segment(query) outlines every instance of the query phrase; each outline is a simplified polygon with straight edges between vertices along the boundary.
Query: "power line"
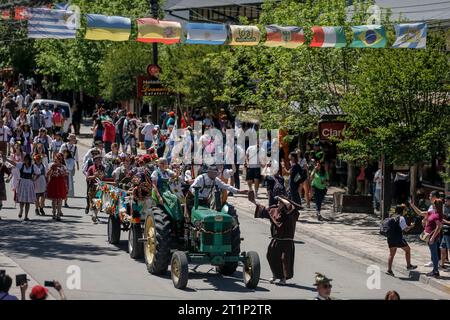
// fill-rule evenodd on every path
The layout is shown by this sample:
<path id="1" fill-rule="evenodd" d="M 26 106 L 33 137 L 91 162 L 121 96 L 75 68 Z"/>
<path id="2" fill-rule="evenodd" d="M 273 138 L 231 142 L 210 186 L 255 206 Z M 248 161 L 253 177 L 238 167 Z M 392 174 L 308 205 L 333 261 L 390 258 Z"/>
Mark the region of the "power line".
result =
<path id="1" fill-rule="evenodd" d="M 441 1 L 443 2 L 438 2 L 425 4 L 411 5 L 406 6 L 388 7 L 386 8 L 393 9 L 410 8 L 415 7 L 419 7 L 435 5 L 442 4 L 450 4 L 450 1 Z"/>

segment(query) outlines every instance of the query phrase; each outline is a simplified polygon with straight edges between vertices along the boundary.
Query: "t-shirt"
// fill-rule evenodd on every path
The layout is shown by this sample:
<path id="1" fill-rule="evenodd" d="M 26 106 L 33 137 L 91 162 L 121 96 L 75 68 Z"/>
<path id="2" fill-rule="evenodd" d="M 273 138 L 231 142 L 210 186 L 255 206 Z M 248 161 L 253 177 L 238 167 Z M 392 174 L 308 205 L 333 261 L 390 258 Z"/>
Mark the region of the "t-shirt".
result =
<path id="1" fill-rule="evenodd" d="M 144 135 L 144 140 L 147 141 L 153 141 L 153 135 L 152 131 L 154 127 L 155 126 L 151 123 L 147 123 L 142 130 L 141 133 L 142 134 Z"/>
<path id="2" fill-rule="evenodd" d="M 2 126 L 4 127 L 0 127 L 0 142 L 7 142 L 8 140 L 8 136 L 11 135 L 11 131 L 10 130 L 7 126 Z"/>
<path id="3" fill-rule="evenodd" d="M 48 110 L 42 110 L 42 112 L 44 119 L 45 128 L 51 128 L 53 126 L 52 115 L 52 111 Z"/>
<path id="4" fill-rule="evenodd" d="M 252 145 L 247 148 L 246 154 L 248 161 L 248 168 L 260 168 L 260 165 L 258 157 L 258 149 L 256 145 Z"/>
<path id="5" fill-rule="evenodd" d="M 322 190 L 326 188 L 327 186 L 326 180 L 328 180 L 328 173 L 325 173 L 325 175 L 321 175 L 319 172 L 315 172 L 312 182 L 312 186 Z"/>
<path id="6" fill-rule="evenodd" d="M 5 292 L 0 292 L 0 300 L 3 301 L 14 301 L 18 300 L 18 298 Z"/>
<path id="7" fill-rule="evenodd" d="M 377 190 L 381 190 L 382 186 L 382 172 L 380 168 L 379 170 L 377 170 L 374 176 L 375 185 L 375 189 Z"/>
<path id="8" fill-rule="evenodd" d="M 439 216 L 437 212 L 433 210 L 434 211 L 429 212 L 429 214 L 425 228 L 425 232 L 430 233 L 432 233 L 436 228 L 437 224 L 440 220 Z"/>

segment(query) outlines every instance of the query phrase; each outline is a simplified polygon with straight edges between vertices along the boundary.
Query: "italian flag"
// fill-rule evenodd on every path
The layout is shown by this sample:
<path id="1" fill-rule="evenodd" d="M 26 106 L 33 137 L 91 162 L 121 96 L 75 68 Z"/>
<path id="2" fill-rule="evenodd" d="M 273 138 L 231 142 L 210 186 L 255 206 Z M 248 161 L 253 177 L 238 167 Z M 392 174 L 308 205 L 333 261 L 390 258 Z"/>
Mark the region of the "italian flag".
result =
<path id="1" fill-rule="evenodd" d="M 310 47 L 331 47 L 338 48 L 346 46 L 346 40 L 345 33 L 343 27 L 326 27 L 316 26 L 311 28 L 313 32 L 313 38 L 311 42 Z"/>

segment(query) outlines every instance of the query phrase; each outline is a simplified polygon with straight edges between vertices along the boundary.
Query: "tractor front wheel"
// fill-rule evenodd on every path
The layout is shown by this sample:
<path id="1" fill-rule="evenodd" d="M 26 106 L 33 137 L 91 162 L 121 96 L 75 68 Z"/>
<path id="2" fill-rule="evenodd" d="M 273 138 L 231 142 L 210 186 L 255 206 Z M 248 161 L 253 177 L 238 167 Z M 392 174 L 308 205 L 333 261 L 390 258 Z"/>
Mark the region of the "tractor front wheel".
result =
<path id="1" fill-rule="evenodd" d="M 128 244 L 128 252 L 131 258 L 134 259 L 138 259 L 142 258 L 144 250 L 144 248 L 143 243 L 138 240 L 142 238 L 142 230 L 140 224 L 132 224 L 130 227 L 129 231 Z"/>
<path id="2" fill-rule="evenodd" d="M 259 282 L 260 276 L 260 262 L 258 254 L 255 252 L 251 251 L 247 253 L 245 263 L 244 261 L 243 278 L 246 287 L 250 289 L 255 289 L 257 286 Z"/>
<path id="3" fill-rule="evenodd" d="M 111 214 L 108 219 L 108 224 L 107 228 L 108 236 L 108 242 L 111 244 L 118 244 L 120 241 L 121 229 L 121 225 L 120 221 L 115 215 Z"/>
<path id="4" fill-rule="evenodd" d="M 186 288 L 188 281 L 188 259 L 186 253 L 181 251 L 177 251 L 173 253 L 171 263 L 171 277 L 175 288 L 182 289 Z"/>
<path id="5" fill-rule="evenodd" d="M 164 211 L 159 208 L 153 208 L 152 213 L 147 216 L 145 221 L 144 232 L 145 237 L 147 240 L 144 246 L 144 256 L 148 271 L 152 274 L 161 275 L 166 273 L 170 262 L 170 257 L 171 229 L 169 217 Z"/>

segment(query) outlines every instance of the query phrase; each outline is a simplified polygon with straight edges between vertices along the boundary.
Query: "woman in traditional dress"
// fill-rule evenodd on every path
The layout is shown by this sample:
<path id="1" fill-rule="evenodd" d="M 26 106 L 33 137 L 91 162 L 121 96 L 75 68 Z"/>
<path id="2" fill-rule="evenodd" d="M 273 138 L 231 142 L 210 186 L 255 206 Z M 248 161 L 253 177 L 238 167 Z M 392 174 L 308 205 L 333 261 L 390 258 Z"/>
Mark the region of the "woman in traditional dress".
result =
<path id="1" fill-rule="evenodd" d="M 71 152 L 67 149 L 66 148 L 63 152 L 65 163 L 68 173 L 67 179 L 68 183 L 68 192 L 67 196 L 69 197 L 73 197 L 74 195 L 74 185 L 75 165 L 75 161 L 73 157 Z M 67 197 L 66 198 L 64 203 L 64 207 L 68 208 Z"/>
<path id="2" fill-rule="evenodd" d="M 47 182 L 46 178 L 48 170 L 48 168 L 42 161 L 42 156 L 39 154 L 35 154 L 33 157 L 35 166 L 39 169 L 40 175 L 35 181 L 35 186 L 36 198 L 35 207 L 36 205 L 35 211 L 36 215 L 40 215 L 44 216 L 45 214 L 44 210 L 45 202 L 45 195 L 47 188 Z"/>
<path id="3" fill-rule="evenodd" d="M 67 178 L 68 174 L 67 169 L 65 165 L 64 156 L 60 153 L 54 154 L 53 162 L 51 165 L 47 174 L 48 185 L 47 186 L 47 198 L 52 200 L 52 207 L 53 219 L 56 219 L 56 221 L 61 221 L 62 211 L 61 213 L 62 201 L 67 198 L 67 193 L 68 188 L 67 183 Z"/>
<path id="4" fill-rule="evenodd" d="M 16 162 L 12 160 L 7 160 L 14 165 L 19 173 L 19 177 L 18 182 L 16 193 L 16 202 L 20 203 L 20 208 L 19 219 L 21 219 L 25 208 L 25 216 L 24 221 L 29 221 L 28 215 L 30 207 L 30 204 L 34 204 L 36 202 L 36 198 L 34 182 L 40 175 L 39 169 L 32 163 L 31 155 L 27 154 L 23 157 L 23 162 Z"/>
<path id="5" fill-rule="evenodd" d="M 29 124 L 25 124 L 21 126 L 22 130 L 22 139 L 23 143 L 22 147 L 22 151 L 26 153 L 27 154 L 31 154 L 32 152 L 33 136 L 32 131 Z"/>
<path id="6" fill-rule="evenodd" d="M 22 151 L 21 145 L 22 144 L 18 142 L 12 145 L 10 160 L 11 160 L 15 163 L 23 162 L 26 154 Z M 11 189 L 12 190 L 14 195 L 14 199 L 16 199 L 16 194 L 19 181 L 20 177 L 19 175 L 19 171 L 14 167 L 12 170 Z"/>

